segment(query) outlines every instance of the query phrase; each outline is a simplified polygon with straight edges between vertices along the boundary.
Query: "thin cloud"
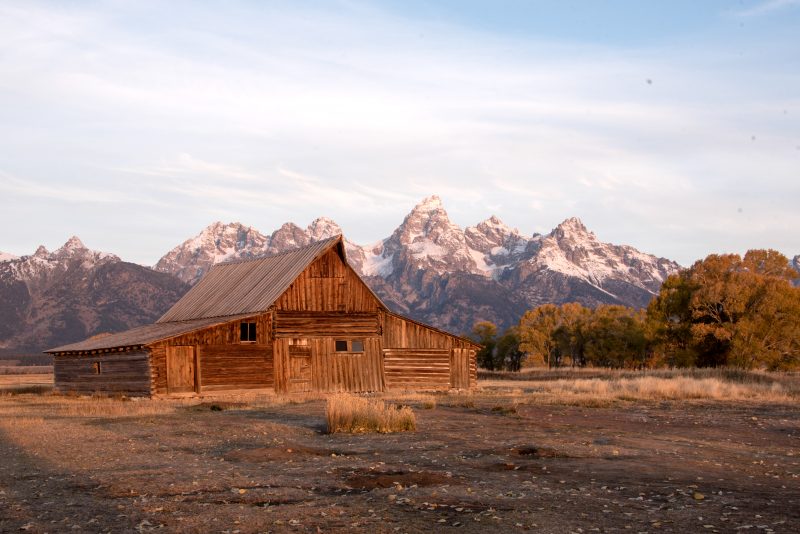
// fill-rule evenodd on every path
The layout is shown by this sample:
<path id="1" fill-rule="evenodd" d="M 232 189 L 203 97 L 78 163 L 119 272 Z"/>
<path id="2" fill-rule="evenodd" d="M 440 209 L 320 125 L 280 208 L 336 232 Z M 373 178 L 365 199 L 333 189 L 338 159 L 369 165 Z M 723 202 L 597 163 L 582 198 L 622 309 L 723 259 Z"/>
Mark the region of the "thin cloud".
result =
<path id="1" fill-rule="evenodd" d="M 734 15 L 745 18 L 759 16 L 779 11 L 786 9 L 800 6 L 800 0 L 767 0 L 756 4 L 748 8 L 742 9 L 734 12 Z"/>
<path id="2" fill-rule="evenodd" d="M 50 186 L 35 180 L 21 178 L 4 171 L 0 170 L 0 191 L 21 196 L 45 199 L 53 199 L 73 203 L 98 203 L 102 204 L 124 202 L 129 200 L 124 194 L 92 188 L 76 187 L 68 185 Z"/>

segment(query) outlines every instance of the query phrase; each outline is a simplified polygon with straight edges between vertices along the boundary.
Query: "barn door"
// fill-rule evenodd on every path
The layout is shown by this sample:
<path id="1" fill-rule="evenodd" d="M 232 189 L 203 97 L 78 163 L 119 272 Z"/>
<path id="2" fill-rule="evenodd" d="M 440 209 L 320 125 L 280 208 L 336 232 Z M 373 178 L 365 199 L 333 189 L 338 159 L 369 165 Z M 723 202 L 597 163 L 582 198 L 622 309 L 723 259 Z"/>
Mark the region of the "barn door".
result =
<path id="1" fill-rule="evenodd" d="M 469 389 L 469 382 L 470 368 L 469 370 L 470 353 L 470 349 L 464 349 L 454 348 L 451 353 L 450 364 L 450 388 Z"/>
<path id="2" fill-rule="evenodd" d="M 307 345 L 289 345 L 289 392 L 307 392 L 312 390 L 312 375 L 311 352 L 311 347 Z"/>
<path id="3" fill-rule="evenodd" d="M 195 351 L 193 346 L 172 346 L 166 348 L 167 387 L 168 393 L 184 393 L 196 391 L 196 372 Z"/>

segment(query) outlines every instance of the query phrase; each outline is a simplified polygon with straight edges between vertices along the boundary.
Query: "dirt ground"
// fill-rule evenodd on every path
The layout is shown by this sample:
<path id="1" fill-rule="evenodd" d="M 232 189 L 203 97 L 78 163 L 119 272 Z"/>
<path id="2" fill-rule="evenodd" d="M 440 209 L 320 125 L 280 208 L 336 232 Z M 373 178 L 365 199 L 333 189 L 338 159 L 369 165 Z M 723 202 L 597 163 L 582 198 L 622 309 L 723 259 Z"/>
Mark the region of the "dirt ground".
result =
<path id="1" fill-rule="evenodd" d="M 418 431 L 400 434 L 326 435 L 323 399 L 262 407 L 237 398 L 130 402 L 133 415 L 87 415 L 78 409 L 82 400 L 32 395 L 0 396 L 0 532 L 263 532 L 341 532 L 535 531 L 540 532 L 799 532 L 800 526 L 800 412 L 797 405 L 749 402 L 627 401 L 604 407 L 540 405 L 517 398 L 499 388 L 469 396 L 437 395 L 435 408 L 425 410 L 423 400 L 403 399 L 417 413 Z M 138 409 L 161 401 L 164 413 Z"/>

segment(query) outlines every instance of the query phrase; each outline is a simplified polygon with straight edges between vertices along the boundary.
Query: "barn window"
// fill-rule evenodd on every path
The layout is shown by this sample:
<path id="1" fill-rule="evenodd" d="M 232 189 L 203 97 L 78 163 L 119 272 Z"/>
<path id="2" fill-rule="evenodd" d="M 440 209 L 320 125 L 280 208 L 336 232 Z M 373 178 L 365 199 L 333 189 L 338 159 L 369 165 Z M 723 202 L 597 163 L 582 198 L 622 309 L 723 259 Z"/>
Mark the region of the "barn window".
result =
<path id="1" fill-rule="evenodd" d="M 256 334 L 256 322 L 242 322 L 240 325 L 240 342 L 256 342 L 257 339 Z"/>
<path id="2" fill-rule="evenodd" d="M 101 362 L 93 362 L 92 367 L 94 374 L 101 374 Z"/>
<path id="3" fill-rule="evenodd" d="M 335 340 L 335 352 L 364 352 L 363 340 L 354 340 L 350 341 L 346 340 Z"/>

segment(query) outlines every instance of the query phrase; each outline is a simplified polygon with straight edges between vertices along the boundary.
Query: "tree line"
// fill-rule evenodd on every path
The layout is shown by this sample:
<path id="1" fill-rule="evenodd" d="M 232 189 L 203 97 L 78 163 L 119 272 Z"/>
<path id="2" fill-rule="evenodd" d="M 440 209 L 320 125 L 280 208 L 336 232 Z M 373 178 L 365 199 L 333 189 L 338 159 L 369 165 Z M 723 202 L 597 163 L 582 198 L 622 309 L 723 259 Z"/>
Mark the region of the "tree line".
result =
<path id="1" fill-rule="evenodd" d="M 792 281 L 798 275 L 785 256 L 773 250 L 750 250 L 742 257 L 735 254 L 713 254 L 665 280 L 657 294 L 645 311 L 619 305 L 602 305 L 592 309 L 578 303 L 544 304 L 526 312 L 517 324 L 500 334 L 494 324 L 484 321 L 475 324 L 471 337 L 484 347 L 478 354 L 478 364 L 485 369 L 518 371 L 523 365 L 570 366 L 592 366 L 618 368 L 671 367 L 708 367 L 727 366 L 784 370 L 800 368 L 800 287 L 794 287 Z"/>

